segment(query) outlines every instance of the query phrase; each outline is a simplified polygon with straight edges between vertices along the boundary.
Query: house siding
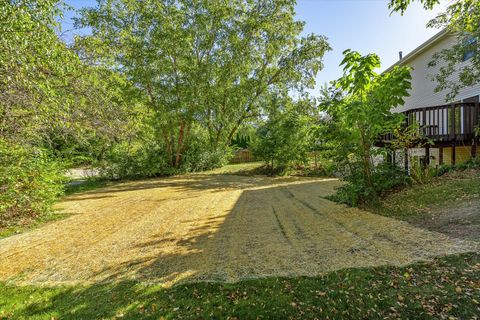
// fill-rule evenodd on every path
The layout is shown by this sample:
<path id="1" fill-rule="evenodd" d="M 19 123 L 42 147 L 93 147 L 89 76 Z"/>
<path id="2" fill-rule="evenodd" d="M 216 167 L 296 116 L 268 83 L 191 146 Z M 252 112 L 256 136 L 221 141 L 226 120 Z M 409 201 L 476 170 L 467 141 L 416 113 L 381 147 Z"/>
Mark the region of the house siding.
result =
<path id="1" fill-rule="evenodd" d="M 449 93 L 449 89 L 439 92 L 435 92 L 436 83 L 430 79 L 430 76 L 437 73 L 441 65 L 429 69 L 428 64 L 432 59 L 433 54 L 451 46 L 456 43 L 456 37 L 449 35 L 445 35 L 424 51 L 413 57 L 399 63 L 402 65 L 408 65 L 412 67 L 411 75 L 412 77 L 412 88 L 410 91 L 410 96 L 406 97 L 404 105 L 393 109 L 394 112 L 403 112 L 411 109 L 442 105 L 448 103 L 445 96 Z M 480 94 L 480 83 L 470 87 L 462 89 L 457 96 L 455 101 L 466 99 Z M 451 81 L 459 81 L 459 73 L 456 72 L 451 75 Z M 470 62 L 466 60 L 465 64 Z"/>
<path id="2" fill-rule="evenodd" d="M 471 157 L 471 147 L 463 146 L 459 147 L 458 145 L 455 149 L 455 163 L 458 164 L 468 161 Z M 450 147 L 445 147 L 447 148 L 443 148 L 443 160 L 444 164 L 451 165 L 452 163 L 452 148 Z"/>

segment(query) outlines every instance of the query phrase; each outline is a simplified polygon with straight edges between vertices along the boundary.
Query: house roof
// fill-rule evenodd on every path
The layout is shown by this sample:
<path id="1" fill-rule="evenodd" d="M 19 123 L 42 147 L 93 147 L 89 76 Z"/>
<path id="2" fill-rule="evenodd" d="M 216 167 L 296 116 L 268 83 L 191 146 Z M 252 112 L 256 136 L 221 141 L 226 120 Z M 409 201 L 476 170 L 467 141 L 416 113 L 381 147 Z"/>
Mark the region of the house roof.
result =
<path id="1" fill-rule="evenodd" d="M 445 28 L 430 38 L 415 49 L 406 55 L 400 60 L 399 60 L 384 71 L 384 72 L 388 72 L 396 66 L 405 64 L 405 63 L 419 55 L 434 45 L 439 41 L 445 38 L 448 34 L 449 33 L 447 29 Z"/>

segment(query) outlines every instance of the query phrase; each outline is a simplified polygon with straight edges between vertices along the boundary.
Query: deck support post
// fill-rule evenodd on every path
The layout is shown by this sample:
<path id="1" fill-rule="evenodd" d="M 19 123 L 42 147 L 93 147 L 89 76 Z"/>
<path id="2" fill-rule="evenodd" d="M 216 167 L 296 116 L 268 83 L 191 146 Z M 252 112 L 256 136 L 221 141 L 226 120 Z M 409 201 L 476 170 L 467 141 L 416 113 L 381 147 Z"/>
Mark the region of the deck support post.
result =
<path id="1" fill-rule="evenodd" d="M 430 164 L 430 147 L 428 144 L 425 148 L 425 167 L 428 167 Z"/>
<path id="2" fill-rule="evenodd" d="M 455 142 L 453 143 L 452 144 L 451 160 L 451 164 L 454 165 L 456 164 L 456 144 Z"/>
<path id="3" fill-rule="evenodd" d="M 439 149 L 439 165 L 443 165 L 443 147 L 440 146 Z"/>
<path id="4" fill-rule="evenodd" d="M 408 173 L 409 166 L 408 161 L 409 163 L 408 156 L 408 148 L 405 148 L 404 155 L 404 159 L 405 171 Z"/>
<path id="5" fill-rule="evenodd" d="M 477 147 L 475 139 L 474 138 L 471 148 L 471 157 L 474 158 L 476 157 L 477 149 Z"/>

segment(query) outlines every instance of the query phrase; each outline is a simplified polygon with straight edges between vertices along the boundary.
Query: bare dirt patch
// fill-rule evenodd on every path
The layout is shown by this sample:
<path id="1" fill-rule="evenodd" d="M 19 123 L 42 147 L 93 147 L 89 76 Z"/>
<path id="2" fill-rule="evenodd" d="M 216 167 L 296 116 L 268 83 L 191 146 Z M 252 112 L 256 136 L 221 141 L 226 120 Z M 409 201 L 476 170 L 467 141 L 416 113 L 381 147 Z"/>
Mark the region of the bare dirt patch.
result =
<path id="1" fill-rule="evenodd" d="M 480 242 L 480 199 L 478 198 L 472 200 L 460 201 L 453 206 L 452 205 L 439 209 L 431 210 L 431 212 L 420 217 L 411 219 L 412 224 L 434 231 L 443 233 L 451 237 L 469 240 L 478 241 Z"/>
<path id="2" fill-rule="evenodd" d="M 73 215 L 64 220 L 51 223 L 33 231 L 0 240 L 0 280 L 21 283 L 57 284 L 64 283 L 89 283 L 101 281 L 134 279 L 168 285 L 188 281 L 236 281 L 241 279 L 274 276 L 316 275 L 341 268 L 391 264 L 398 265 L 431 258 L 435 256 L 472 250 L 471 244 L 412 226 L 408 223 L 335 204 L 322 197 L 332 194 L 340 183 L 334 179 L 306 178 L 269 178 L 226 175 L 203 174 L 125 183 L 65 198 L 59 206 Z"/>

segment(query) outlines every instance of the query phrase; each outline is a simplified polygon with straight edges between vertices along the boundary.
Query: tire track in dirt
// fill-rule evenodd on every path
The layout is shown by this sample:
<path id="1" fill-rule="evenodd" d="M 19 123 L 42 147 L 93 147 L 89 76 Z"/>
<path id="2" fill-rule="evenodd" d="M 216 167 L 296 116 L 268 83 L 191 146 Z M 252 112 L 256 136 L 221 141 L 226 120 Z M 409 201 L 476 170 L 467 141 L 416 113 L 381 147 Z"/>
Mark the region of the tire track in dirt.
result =
<path id="1" fill-rule="evenodd" d="M 370 248 L 375 248 L 374 252 L 370 255 L 385 262 L 400 264 L 416 259 L 428 258 L 440 254 L 446 254 L 450 253 L 450 247 L 454 253 L 456 245 L 461 245 L 461 242 L 454 243 L 450 242 L 448 238 L 442 235 L 429 233 L 429 232 L 412 226 L 405 222 L 379 216 L 353 208 L 347 208 L 343 206 L 339 206 L 324 199 L 313 197 L 307 199 L 294 196 L 298 201 L 316 213 L 340 226 L 344 231 L 349 233 L 361 241 L 365 241 Z M 327 213 L 321 212 L 315 208 L 325 207 L 325 201 L 344 209 L 338 212 L 332 211 Z M 445 249 L 433 244 L 432 238 L 436 238 L 436 241 L 444 241 L 447 245 Z M 362 243 L 360 247 L 366 247 Z M 305 195 L 305 193 L 300 193 L 300 195 Z M 398 232 L 399 229 L 404 232 Z"/>
<path id="2" fill-rule="evenodd" d="M 286 242 L 292 246 L 293 246 L 292 242 L 289 237 L 288 237 L 284 227 L 280 220 L 275 208 L 276 207 L 272 205 L 272 211 L 276 219 L 276 221 L 280 231 L 285 239 Z"/>
<path id="3" fill-rule="evenodd" d="M 160 283 L 167 285 L 192 281 L 227 281 L 270 276 L 311 276 L 345 267 L 407 263 L 441 254 L 470 250 L 470 247 L 442 236 L 413 227 L 405 223 L 341 206 L 319 197 L 331 194 L 338 182 L 330 179 L 266 178 L 209 175 L 205 174 L 126 183 L 67 198 L 62 206 L 74 215 L 64 220 L 51 223 L 27 233 L 0 240 L 0 280 L 28 284 L 87 283 L 128 279 Z"/>

